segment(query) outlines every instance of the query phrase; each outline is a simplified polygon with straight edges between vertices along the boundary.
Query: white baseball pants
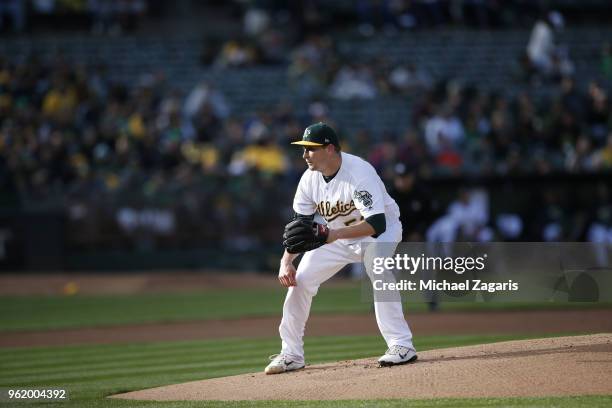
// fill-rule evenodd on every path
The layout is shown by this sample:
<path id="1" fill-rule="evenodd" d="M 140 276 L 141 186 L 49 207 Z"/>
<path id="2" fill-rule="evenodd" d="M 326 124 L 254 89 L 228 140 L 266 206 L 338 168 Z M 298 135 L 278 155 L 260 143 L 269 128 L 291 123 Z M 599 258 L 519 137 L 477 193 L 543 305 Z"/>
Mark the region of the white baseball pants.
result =
<path id="1" fill-rule="evenodd" d="M 346 245 L 339 240 L 305 253 L 297 269 L 296 281 L 297 285 L 288 289 L 283 309 L 283 315 L 279 330 L 282 341 L 282 353 L 291 357 L 296 361 L 304 361 L 303 339 L 306 322 L 309 316 L 312 300 L 317 293 L 320 285 L 334 275 L 348 263 L 363 262 L 360 244 Z M 412 342 L 412 333 L 404 317 L 401 300 L 398 292 L 395 301 L 374 301 L 376 319 L 379 329 L 389 348 L 395 345 L 400 345 L 414 349 Z M 377 242 L 391 243 L 383 245 L 368 246 L 378 252 L 374 256 L 391 257 L 401 239 L 401 223 L 394 223 L 382 234 L 378 237 Z M 370 278 L 372 274 L 368 271 Z"/>

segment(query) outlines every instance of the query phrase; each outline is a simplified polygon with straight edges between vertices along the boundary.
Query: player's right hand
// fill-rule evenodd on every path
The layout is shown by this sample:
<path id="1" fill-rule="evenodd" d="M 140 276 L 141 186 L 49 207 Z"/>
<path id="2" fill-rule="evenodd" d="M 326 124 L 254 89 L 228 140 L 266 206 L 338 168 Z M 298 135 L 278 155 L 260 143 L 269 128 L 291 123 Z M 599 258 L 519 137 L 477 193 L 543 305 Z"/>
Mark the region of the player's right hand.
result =
<path id="1" fill-rule="evenodd" d="M 290 263 L 291 264 L 281 264 L 279 270 L 278 279 L 280 283 L 283 287 L 287 287 L 296 286 L 296 269 L 294 265 Z"/>

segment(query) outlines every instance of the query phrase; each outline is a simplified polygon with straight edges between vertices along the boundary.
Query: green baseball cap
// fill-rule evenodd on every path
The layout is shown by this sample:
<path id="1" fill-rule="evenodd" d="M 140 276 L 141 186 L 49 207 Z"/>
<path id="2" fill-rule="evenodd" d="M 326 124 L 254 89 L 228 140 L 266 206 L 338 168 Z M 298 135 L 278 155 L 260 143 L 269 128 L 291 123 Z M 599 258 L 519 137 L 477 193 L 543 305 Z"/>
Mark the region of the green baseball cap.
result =
<path id="1" fill-rule="evenodd" d="M 338 138 L 333 128 L 322 122 L 310 125 L 306 128 L 300 141 L 293 142 L 290 144 L 305 146 L 325 146 L 331 144 L 337 146 L 339 146 Z"/>

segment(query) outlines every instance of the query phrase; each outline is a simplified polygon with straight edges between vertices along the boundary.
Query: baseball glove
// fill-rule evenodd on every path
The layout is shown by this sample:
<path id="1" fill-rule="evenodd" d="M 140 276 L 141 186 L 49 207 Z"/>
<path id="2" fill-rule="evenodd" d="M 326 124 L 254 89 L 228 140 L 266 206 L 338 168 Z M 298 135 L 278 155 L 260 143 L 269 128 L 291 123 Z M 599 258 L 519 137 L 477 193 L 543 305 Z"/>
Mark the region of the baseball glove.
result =
<path id="1" fill-rule="evenodd" d="M 319 224 L 310 220 L 298 218 L 292 221 L 285 226 L 283 237 L 283 245 L 286 249 L 288 253 L 294 254 L 309 251 L 317 248 L 325 244 L 328 238 L 329 233 L 329 229 L 326 225 Z"/>

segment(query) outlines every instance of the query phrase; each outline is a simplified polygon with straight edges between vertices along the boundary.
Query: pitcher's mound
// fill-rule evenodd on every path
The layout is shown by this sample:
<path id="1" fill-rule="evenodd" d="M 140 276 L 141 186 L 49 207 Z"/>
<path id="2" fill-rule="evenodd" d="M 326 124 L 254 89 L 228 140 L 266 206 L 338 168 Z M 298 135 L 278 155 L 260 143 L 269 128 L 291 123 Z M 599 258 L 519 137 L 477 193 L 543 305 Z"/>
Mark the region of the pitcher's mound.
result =
<path id="1" fill-rule="evenodd" d="M 304 370 L 276 375 L 257 373 L 178 384 L 116 395 L 111 398 L 166 401 L 171 400 L 330 400 L 353 399 L 467 397 L 525 397 L 575 395 L 612 395 L 612 333 L 585 336 L 563 337 L 498 343 L 420 352 L 417 363 L 389 368 L 378 368 L 375 358 L 308 366 Z M 266 360 L 262 359 L 262 371 Z"/>

